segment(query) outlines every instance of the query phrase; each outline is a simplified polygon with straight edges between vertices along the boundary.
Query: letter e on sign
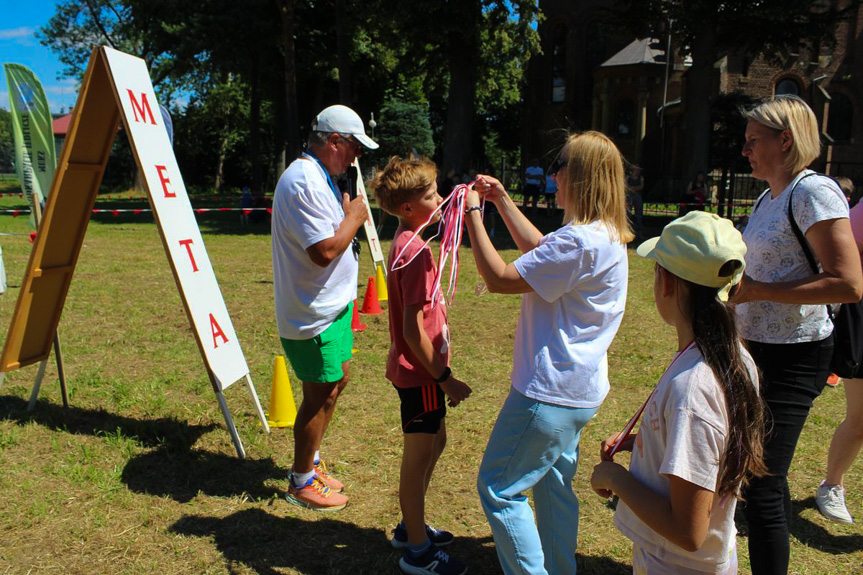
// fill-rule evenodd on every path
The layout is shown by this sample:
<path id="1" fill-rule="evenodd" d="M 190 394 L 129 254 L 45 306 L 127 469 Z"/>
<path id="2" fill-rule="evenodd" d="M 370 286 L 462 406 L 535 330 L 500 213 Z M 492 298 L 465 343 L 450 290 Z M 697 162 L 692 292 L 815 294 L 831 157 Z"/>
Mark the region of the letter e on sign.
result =
<path id="1" fill-rule="evenodd" d="M 218 348 L 217 338 L 221 338 L 223 341 L 223 343 L 227 343 L 228 341 L 221 328 L 211 312 L 209 315 L 210 323 L 211 330 L 213 338 L 213 345 L 214 349 Z"/>
<path id="2" fill-rule="evenodd" d="M 146 93 L 140 93 L 141 100 L 136 99 L 134 92 L 130 89 L 126 89 L 129 97 L 134 117 L 134 121 L 147 123 L 147 115 L 149 115 L 149 123 L 156 125 L 156 123 L 152 111 L 148 102 Z"/>
<path id="3" fill-rule="evenodd" d="M 165 198 L 176 198 L 176 193 L 169 190 L 168 185 L 170 181 L 166 174 L 167 170 L 166 166 L 162 165 L 156 165 L 155 167 L 158 173 L 159 178 L 163 191 Z"/>

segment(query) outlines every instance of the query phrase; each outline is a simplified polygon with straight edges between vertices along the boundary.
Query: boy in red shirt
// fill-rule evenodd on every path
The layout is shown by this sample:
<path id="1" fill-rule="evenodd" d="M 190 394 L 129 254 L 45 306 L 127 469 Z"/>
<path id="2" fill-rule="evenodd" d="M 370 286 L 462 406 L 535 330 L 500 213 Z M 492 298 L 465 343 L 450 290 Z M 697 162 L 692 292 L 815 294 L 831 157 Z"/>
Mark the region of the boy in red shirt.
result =
<path id="1" fill-rule="evenodd" d="M 466 565 L 438 549 L 453 541 L 453 534 L 427 526 L 424 521 L 425 495 L 437 461 L 444 449 L 446 438 L 444 393 L 451 408 L 470 396 L 470 386 L 453 377 L 449 365 L 449 337 L 444 297 L 440 296 L 433 307 L 431 298 L 436 266 L 431 250 L 419 237 L 411 241 L 417 229 L 429 220 L 443 201 L 437 191 L 437 168 L 427 159 L 402 160 L 394 156 L 372 182 L 378 204 L 388 213 L 397 216 L 400 222 L 389 252 L 388 266 L 400 268 L 388 273 L 387 284 L 391 344 L 385 375 L 396 388 L 401 400 L 401 415 L 404 440 L 399 489 L 399 498 L 403 519 L 393 532 L 392 547 L 405 550 L 399 566 L 403 573 L 460 575 L 466 572 Z M 432 219 L 433 224 L 441 218 L 439 211 Z"/>

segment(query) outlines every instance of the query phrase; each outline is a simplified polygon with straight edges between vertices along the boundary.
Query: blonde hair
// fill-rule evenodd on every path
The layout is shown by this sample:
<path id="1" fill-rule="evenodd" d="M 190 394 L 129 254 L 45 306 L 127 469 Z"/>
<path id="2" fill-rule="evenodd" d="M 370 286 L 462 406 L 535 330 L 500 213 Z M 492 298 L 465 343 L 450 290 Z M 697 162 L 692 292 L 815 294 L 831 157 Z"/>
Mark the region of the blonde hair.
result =
<path id="1" fill-rule="evenodd" d="M 565 173 L 566 192 L 564 196 L 564 222 L 571 224 L 585 224 L 600 221 L 606 225 L 614 239 L 624 244 L 633 240 L 634 236 L 628 220 L 626 208 L 624 162 L 621 154 L 613 142 L 604 134 L 593 130 L 578 134 L 573 134 L 568 137 L 561 156 L 565 163 L 562 169 Z"/>
<path id="2" fill-rule="evenodd" d="M 436 165 L 427 158 L 413 158 L 404 160 L 397 156 L 392 156 L 385 168 L 377 173 L 370 183 L 379 206 L 388 213 L 398 216 L 398 210 L 401 205 L 414 199 L 427 189 L 436 181 L 438 173 Z"/>
<path id="3" fill-rule="evenodd" d="M 767 99 L 753 108 L 744 112 L 744 117 L 748 120 L 757 122 L 767 127 L 781 132 L 787 130 L 791 132 L 792 138 L 792 144 L 787 153 L 784 164 L 784 168 L 795 174 L 801 171 L 819 157 L 821 149 L 819 131 L 817 121 L 813 112 L 806 102 L 797 96 L 791 95 L 779 95 Z"/>

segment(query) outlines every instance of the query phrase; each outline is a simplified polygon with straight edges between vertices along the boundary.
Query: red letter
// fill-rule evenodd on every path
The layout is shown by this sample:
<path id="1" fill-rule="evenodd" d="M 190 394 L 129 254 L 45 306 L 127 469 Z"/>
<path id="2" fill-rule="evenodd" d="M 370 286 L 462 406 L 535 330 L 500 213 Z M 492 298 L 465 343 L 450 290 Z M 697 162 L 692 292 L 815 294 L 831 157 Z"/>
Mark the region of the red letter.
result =
<path id="1" fill-rule="evenodd" d="M 228 340 L 221 329 L 219 325 L 215 319 L 212 313 L 209 315 L 212 334 L 213 335 L 214 349 L 218 347 L 217 341 L 217 337 L 221 337 L 226 344 Z"/>
<path id="2" fill-rule="evenodd" d="M 170 182 L 169 178 L 164 174 L 168 171 L 164 165 L 156 165 L 155 167 L 158 173 L 159 178 L 162 186 L 165 198 L 176 198 L 176 193 L 169 190 L 167 184 L 171 183 Z"/>
<path id="3" fill-rule="evenodd" d="M 146 93 L 141 93 L 141 99 L 142 105 L 137 101 L 133 92 L 129 89 L 127 89 L 128 95 L 131 103 L 135 121 L 138 122 L 142 121 L 147 124 L 147 115 L 149 115 L 150 121 L 153 125 L 157 125 L 148 102 Z M 140 113 L 141 119 L 139 120 L 139 115 Z"/>
<path id="4" fill-rule="evenodd" d="M 186 247 L 187 252 L 192 265 L 192 271 L 195 272 L 199 271 L 196 265 L 195 259 L 194 259 L 191 247 L 193 240 L 191 239 L 186 239 L 184 240 L 180 240 L 179 244 Z"/>

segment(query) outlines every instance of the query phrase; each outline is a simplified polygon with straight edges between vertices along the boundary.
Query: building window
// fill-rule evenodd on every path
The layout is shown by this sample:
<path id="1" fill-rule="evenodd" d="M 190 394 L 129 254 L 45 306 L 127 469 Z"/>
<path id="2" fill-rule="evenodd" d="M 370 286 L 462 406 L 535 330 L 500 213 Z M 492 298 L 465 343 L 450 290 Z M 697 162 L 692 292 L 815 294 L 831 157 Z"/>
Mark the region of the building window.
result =
<path id="1" fill-rule="evenodd" d="M 619 102 L 618 107 L 617 120 L 616 124 L 617 128 L 617 135 L 621 137 L 631 137 L 635 131 L 635 105 L 633 101 L 627 99 Z"/>
<path id="2" fill-rule="evenodd" d="M 800 96 L 800 88 L 797 82 L 790 78 L 785 78 L 776 83 L 775 89 L 775 95 L 791 95 Z"/>
<path id="3" fill-rule="evenodd" d="M 565 25 L 559 24 L 553 29 L 552 38 L 552 48 L 551 52 L 552 60 L 552 102 L 557 103 L 565 101 L 566 81 L 566 60 L 567 38 L 567 30 Z"/>
<path id="4" fill-rule="evenodd" d="M 850 142 L 852 138 L 853 118 L 853 104 L 851 99 L 843 93 L 832 93 L 829 107 L 828 126 L 827 132 L 832 139 L 837 143 L 846 143 Z"/>

